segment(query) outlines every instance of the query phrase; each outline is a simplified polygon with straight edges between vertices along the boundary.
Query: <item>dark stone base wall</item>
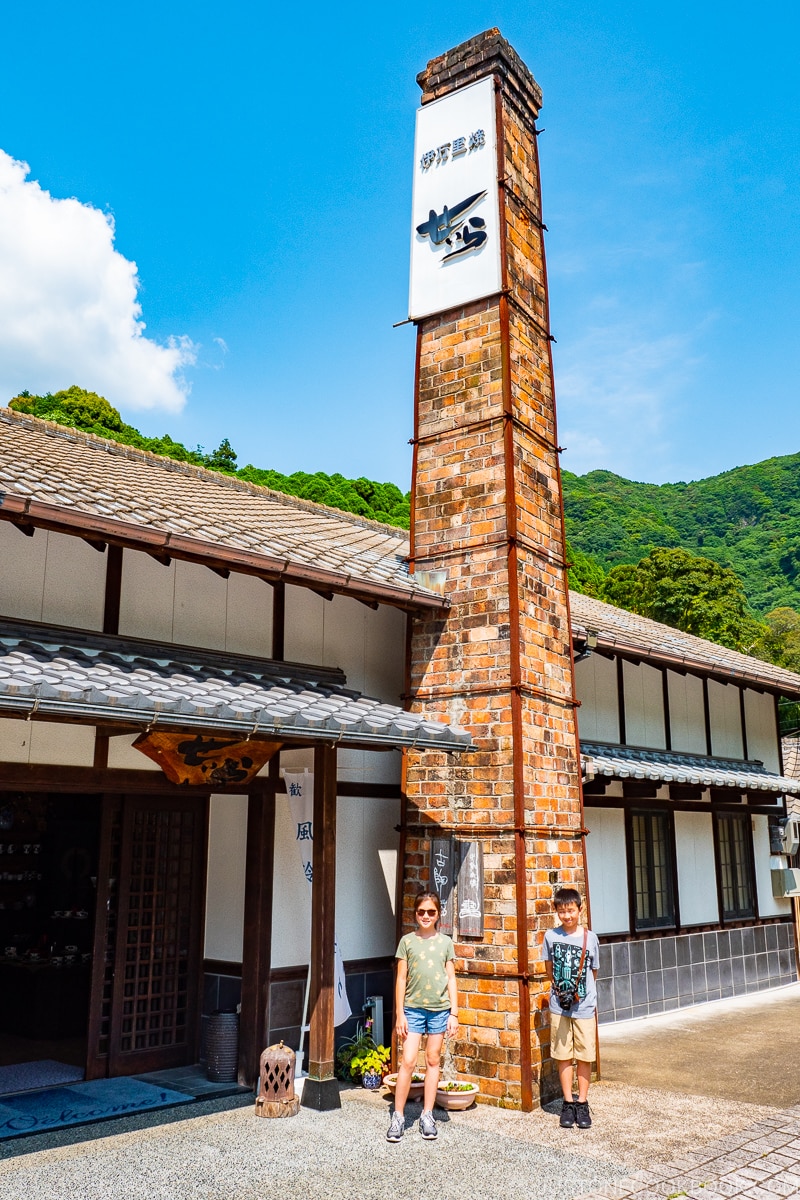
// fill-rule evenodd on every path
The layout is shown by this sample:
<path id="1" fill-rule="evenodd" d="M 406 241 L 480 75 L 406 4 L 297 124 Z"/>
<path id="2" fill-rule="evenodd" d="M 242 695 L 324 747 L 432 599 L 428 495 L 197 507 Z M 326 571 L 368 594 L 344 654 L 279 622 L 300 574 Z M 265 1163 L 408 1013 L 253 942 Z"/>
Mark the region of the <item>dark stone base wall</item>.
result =
<path id="1" fill-rule="evenodd" d="M 364 1021 L 363 1006 L 367 996 L 381 995 L 384 1002 L 384 1042 L 390 1044 L 393 1021 L 393 959 L 375 959 L 366 964 L 358 964 L 353 967 L 346 965 L 347 989 L 353 1016 L 335 1030 L 335 1044 L 337 1048 L 356 1031 L 356 1026 Z M 298 1048 L 306 981 L 306 970 L 279 971 L 270 986 L 269 1040 L 271 1044 L 282 1040 L 294 1049 Z"/>
<path id="2" fill-rule="evenodd" d="M 384 1042 L 390 1045 L 393 1025 L 394 976 L 392 959 L 386 958 L 345 966 L 348 994 L 353 1014 L 347 1022 L 335 1029 L 335 1047 L 356 1032 L 356 1026 L 364 1020 L 363 1007 L 367 996 L 381 995 L 384 1001 Z M 307 974 L 306 967 L 276 971 L 270 986 L 269 1045 L 282 1041 L 293 1049 L 298 1049 Z M 206 1031 L 208 1018 L 215 1010 L 235 1010 L 241 999 L 241 977 L 206 970 L 204 977 L 200 1062 L 205 1063 Z"/>
<path id="3" fill-rule="evenodd" d="M 598 978 L 598 1017 L 601 1024 L 650 1015 L 723 998 L 741 995 L 797 982 L 797 968 L 792 925 L 789 921 L 764 925 L 619 942 L 601 944 L 601 962 Z"/>

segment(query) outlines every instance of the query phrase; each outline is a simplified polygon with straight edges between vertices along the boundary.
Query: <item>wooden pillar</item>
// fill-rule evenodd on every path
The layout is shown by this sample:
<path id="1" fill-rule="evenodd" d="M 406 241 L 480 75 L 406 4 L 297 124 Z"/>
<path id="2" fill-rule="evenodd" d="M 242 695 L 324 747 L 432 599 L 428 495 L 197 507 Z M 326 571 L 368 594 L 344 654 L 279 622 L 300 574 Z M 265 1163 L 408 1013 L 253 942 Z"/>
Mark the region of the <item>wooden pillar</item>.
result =
<path id="1" fill-rule="evenodd" d="M 334 746 L 324 745 L 314 748 L 314 800 L 313 825 L 314 831 L 312 897 L 311 967 L 310 993 L 309 1074 L 303 1086 L 302 1105 L 319 1111 L 339 1108 L 341 1103 L 334 1071 L 335 919 L 335 886 L 337 770 L 337 754 Z"/>
<path id="2" fill-rule="evenodd" d="M 253 1087 L 258 1074 L 259 1058 L 268 1041 L 268 1017 L 271 946 L 275 803 L 274 790 L 250 794 L 248 808 L 243 953 L 238 1078 L 242 1086 Z"/>

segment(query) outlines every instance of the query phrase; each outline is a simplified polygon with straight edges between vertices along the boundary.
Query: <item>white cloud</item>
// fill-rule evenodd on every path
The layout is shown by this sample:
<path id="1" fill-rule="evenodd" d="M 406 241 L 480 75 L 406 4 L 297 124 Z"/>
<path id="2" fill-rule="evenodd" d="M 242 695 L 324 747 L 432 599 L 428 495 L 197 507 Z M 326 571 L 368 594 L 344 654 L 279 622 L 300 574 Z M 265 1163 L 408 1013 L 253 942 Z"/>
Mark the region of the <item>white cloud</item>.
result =
<path id="1" fill-rule="evenodd" d="M 139 284 L 137 266 L 114 249 L 114 219 L 91 206 L 74 199 L 56 199 L 28 176 L 30 168 L 0 150 L 0 405 L 25 388 L 35 393 L 58 390 L 76 384 L 101 394 L 121 409 L 159 409 L 174 412 L 182 408 L 190 388 L 181 371 L 196 361 L 198 347 L 186 336 L 172 337 L 163 345 L 146 336 L 137 295 Z"/>

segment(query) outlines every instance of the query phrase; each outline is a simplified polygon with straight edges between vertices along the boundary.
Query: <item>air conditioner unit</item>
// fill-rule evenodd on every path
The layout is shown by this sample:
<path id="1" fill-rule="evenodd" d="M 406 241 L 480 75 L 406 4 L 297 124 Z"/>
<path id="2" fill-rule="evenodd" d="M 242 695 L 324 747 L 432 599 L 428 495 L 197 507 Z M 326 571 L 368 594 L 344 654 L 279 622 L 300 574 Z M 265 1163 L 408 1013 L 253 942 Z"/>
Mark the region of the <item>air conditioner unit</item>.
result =
<path id="1" fill-rule="evenodd" d="M 781 833 L 782 853 L 789 855 L 795 855 L 800 847 L 800 822 L 797 818 L 791 817 L 786 820 L 782 825 Z"/>
<path id="2" fill-rule="evenodd" d="M 773 897 L 778 898 L 800 895 L 800 869 L 796 868 L 773 869 L 771 873 Z"/>

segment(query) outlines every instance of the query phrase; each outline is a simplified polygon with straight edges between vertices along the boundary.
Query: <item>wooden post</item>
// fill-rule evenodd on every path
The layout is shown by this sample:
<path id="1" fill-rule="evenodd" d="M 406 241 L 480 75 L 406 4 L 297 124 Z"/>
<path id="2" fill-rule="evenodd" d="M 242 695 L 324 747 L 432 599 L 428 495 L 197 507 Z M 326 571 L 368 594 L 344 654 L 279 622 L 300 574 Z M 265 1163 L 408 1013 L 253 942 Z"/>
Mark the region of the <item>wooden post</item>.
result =
<path id="1" fill-rule="evenodd" d="M 310 1011 L 309 1054 L 309 1074 L 304 1083 L 302 1105 L 320 1111 L 339 1108 L 341 1103 L 334 1071 L 335 907 L 336 811 L 337 756 L 335 746 L 321 745 L 314 750 L 314 804 L 313 819 L 314 839 L 313 854 Z"/>
<path id="2" fill-rule="evenodd" d="M 250 795 L 248 807 L 243 954 L 238 1079 L 241 1086 L 252 1087 L 258 1077 L 260 1057 L 268 1041 L 268 1013 L 271 948 L 275 800 L 274 792 L 265 790 Z"/>

